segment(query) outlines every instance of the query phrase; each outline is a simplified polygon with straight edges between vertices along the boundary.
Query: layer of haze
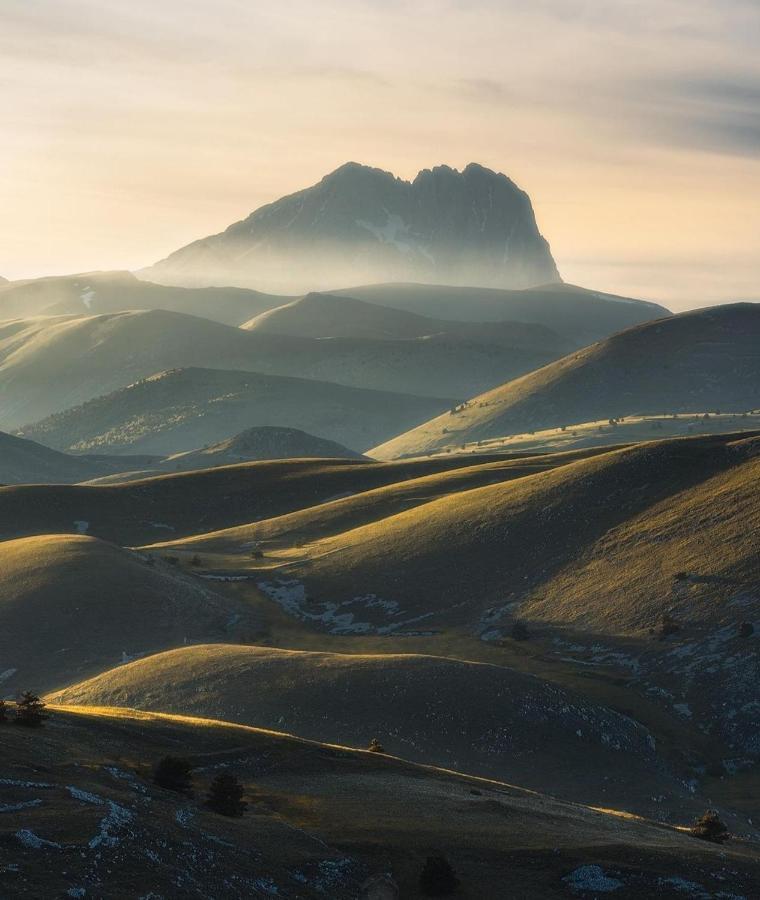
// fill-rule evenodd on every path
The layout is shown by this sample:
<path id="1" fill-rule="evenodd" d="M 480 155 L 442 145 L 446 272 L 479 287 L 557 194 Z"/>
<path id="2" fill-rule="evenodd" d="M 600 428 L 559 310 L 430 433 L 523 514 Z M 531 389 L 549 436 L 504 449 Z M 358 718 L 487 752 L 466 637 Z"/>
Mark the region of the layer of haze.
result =
<path id="1" fill-rule="evenodd" d="M 138 268 L 191 240 L 219 230 L 266 202 L 305 186 L 351 158 L 410 178 L 420 168 L 443 162 L 460 168 L 472 159 L 508 174 L 531 194 L 540 224 L 566 281 L 664 301 L 677 308 L 760 296 L 760 67 L 760 5 L 754 0 L 542 0 L 526 4 L 510 0 L 311 0 L 162 0 L 4 0 L 0 9 L 0 211 L 0 274 L 15 278 L 102 268 Z"/>

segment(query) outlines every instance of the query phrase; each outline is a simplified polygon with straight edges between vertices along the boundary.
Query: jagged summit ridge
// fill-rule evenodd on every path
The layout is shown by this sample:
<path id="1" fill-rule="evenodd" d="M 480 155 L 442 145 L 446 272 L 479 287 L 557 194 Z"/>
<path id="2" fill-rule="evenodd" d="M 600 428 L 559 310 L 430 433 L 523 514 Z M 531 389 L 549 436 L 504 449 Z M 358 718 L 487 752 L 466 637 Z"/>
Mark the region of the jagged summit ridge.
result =
<path id="1" fill-rule="evenodd" d="M 153 280 L 182 284 L 227 284 L 298 292 L 331 288 L 372 281 L 414 281 L 513 288 L 529 287 L 561 280 L 548 245 L 539 231 L 529 197 L 506 176 L 471 162 L 462 171 L 443 165 L 421 171 L 409 182 L 380 169 L 349 161 L 314 185 L 261 207 L 219 234 L 193 242 L 142 273 Z"/>

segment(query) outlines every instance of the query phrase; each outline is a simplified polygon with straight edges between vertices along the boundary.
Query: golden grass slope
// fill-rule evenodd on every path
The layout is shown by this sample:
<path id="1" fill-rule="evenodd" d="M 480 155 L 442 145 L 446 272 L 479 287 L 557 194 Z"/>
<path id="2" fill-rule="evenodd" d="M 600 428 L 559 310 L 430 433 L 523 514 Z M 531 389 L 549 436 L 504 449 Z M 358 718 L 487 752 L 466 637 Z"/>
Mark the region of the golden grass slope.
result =
<path id="1" fill-rule="evenodd" d="M 757 385 L 760 381 L 760 304 L 746 303 L 694 311 L 633 327 L 469 400 L 465 405 L 438 417 L 369 451 L 370 455 L 385 458 L 426 453 L 479 440 L 630 415 L 722 411 L 743 412 L 757 407 Z"/>
<path id="2" fill-rule="evenodd" d="M 144 885 L 166 897 L 228 897 L 233 900 L 274 894 L 287 900 L 356 900 L 361 882 L 372 874 L 391 872 L 405 900 L 418 900 L 418 874 L 427 855 L 442 853 L 449 858 L 462 881 L 462 897 L 501 897 L 505 889 L 525 900 L 564 898 L 590 874 L 615 879 L 621 896 L 683 897 L 680 887 L 686 880 L 710 895 L 726 891 L 750 898 L 760 876 L 757 846 L 741 838 L 719 848 L 653 822 L 552 799 L 506 784 L 225 723 L 122 710 L 56 710 L 41 733 L 11 727 L 3 732 L 2 803 L 19 808 L 3 812 L 3 852 L 12 858 L 0 875 L 3 890 L 15 897 L 61 897 L 81 889 L 107 900 L 144 893 Z M 230 820 L 205 810 L 202 801 L 212 776 L 224 768 L 239 776 L 251 805 L 244 819 Z M 165 753 L 183 753 L 195 766 L 196 797 L 188 798 L 158 789 L 150 783 L 151 768 Z"/>
<path id="3" fill-rule="evenodd" d="M 19 690 L 49 690 L 110 667 L 127 658 L 194 641 L 248 637 L 255 632 L 255 623 L 243 604 L 219 596 L 202 583 L 187 578 L 172 567 L 157 561 L 149 565 L 138 555 L 90 537 L 65 535 L 45 535 L 0 543 L 0 696 L 15 696 Z"/>
<path id="4" fill-rule="evenodd" d="M 251 646 L 205 645 L 173 650 L 137 660 L 51 694 L 48 702 L 67 705 L 128 707 L 219 719 L 288 732 L 308 739 L 362 748 L 378 737 L 388 753 L 411 760 L 521 784 L 525 787 L 604 806 L 625 806 L 648 815 L 672 815 L 693 805 L 688 791 L 655 752 L 655 744 L 647 730 L 626 716 L 589 701 L 571 691 L 505 667 L 446 658 L 407 654 L 364 655 L 293 651 Z M 652 795 L 668 798 L 653 803 Z"/>
<path id="5" fill-rule="evenodd" d="M 157 542 L 152 548 L 182 551 L 200 551 L 237 556 L 249 556 L 251 549 L 255 547 L 265 552 L 298 546 L 387 518 L 400 512 L 421 506 L 436 498 L 449 497 L 476 487 L 509 481 L 568 464 L 610 450 L 604 448 L 556 454 L 452 456 L 407 461 L 410 471 L 419 473 L 406 479 L 402 478 L 369 490 L 349 491 L 334 498 L 308 505 L 300 509 L 239 526 L 168 541 Z"/>
<path id="6" fill-rule="evenodd" d="M 506 623 L 514 616 L 612 634 L 645 634 L 672 603 L 674 576 L 684 569 L 707 581 L 701 590 L 719 598 L 754 585 L 759 574 L 753 549 L 756 530 L 755 481 L 760 463 L 753 455 L 754 441 L 727 435 L 647 443 L 603 453 L 537 474 L 453 493 L 383 517 L 345 531 L 273 552 L 260 578 L 266 591 L 292 614 L 334 629 L 399 633 L 407 629 L 490 628 L 495 607 Z M 696 623 L 741 618 L 740 610 L 707 603 L 694 605 L 690 615 Z M 384 602 L 373 607 L 371 597 Z M 266 536 L 267 524 L 257 526 Z"/>
<path id="7" fill-rule="evenodd" d="M 178 538 L 263 520 L 383 486 L 496 461 L 504 465 L 502 457 L 466 456 L 384 463 L 346 459 L 294 459 L 253 462 L 183 473 L 167 474 L 124 483 L 96 485 L 19 485 L 0 488 L 0 540 L 49 533 L 79 533 L 86 522 L 87 533 L 124 545 L 149 544 L 168 537 Z"/>

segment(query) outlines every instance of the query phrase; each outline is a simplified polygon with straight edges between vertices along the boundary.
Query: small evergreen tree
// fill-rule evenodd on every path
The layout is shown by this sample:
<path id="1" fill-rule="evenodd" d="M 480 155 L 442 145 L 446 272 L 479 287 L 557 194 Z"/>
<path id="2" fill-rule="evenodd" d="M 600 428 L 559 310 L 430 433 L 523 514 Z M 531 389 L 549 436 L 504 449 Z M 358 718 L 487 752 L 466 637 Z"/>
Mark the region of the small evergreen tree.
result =
<path id="1" fill-rule="evenodd" d="M 678 633 L 680 630 L 680 626 L 670 613 L 664 612 L 661 617 L 659 628 L 659 639 L 664 640 L 671 635 Z"/>
<path id="2" fill-rule="evenodd" d="M 383 754 L 386 752 L 383 746 L 377 738 L 373 738 L 370 742 L 367 749 L 371 752 Z"/>
<path id="3" fill-rule="evenodd" d="M 192 765 L 187 759 L 171 756 L 166 756 L 159 761 L 154 771 L 153 782 L 160 787 L 180 793 L 190 793 L 192 789 Z"/>
<path id="4" fill-rule="evenodd" d="M 243 799 L 244 790 L 233 773 L 222 770 L 212 781 L 207 797 L 206 804 L 212 810 L 222 815 L 233 817 L 242 817 L 248 805 Z"/>
<path id="5" fill-rule="evenodd" d="M 716 843 L 724 843 L 729 839 L 730 835 L 727 827 L 723 821 L 719 818 L 718 813 L 714 810 L 707 810 L 703 815 L 696 820 L 691 828 L 691 834 L 695 837 Z"/>
<path id="6" fill-rule="evenodd" d="M 459 880 L 447 859 L 441 856 L 432 856 L 427 858 L 420 875 L 420 891 L 426 896 L 443 896 L 452 894 L 459 885 Z"/>
<path id="7" fill-rule="evenodd" d="M 750 622 L 741 622 L 739 629 L 739 636 L 743 638 L 747 638 L 751 637 L 754 633 L 754 625 Z"/>
<path id="8" fill-rule="evenodd" d="M 8 717 L 7 708 L 6 704 L 4 700 L 0 700 L 0 723 L 4 723 L 8 721 Z"/>
<path id="9" fill-rule="evenodd" d="M 45 703 L 36 695 L 29 691 L 25 691 L 17 702 L 15 716 L 15 724 L 27 727 L 40 727 L 49 716 L 45 713 Z"/>
<path id="10" fill-rule="evenodd" d="M 530 637 L 530 633 L 525 623 L 516 619 L 512 626 L 511 633 L 512 638 L 517 641 L 527 641 Z"/>

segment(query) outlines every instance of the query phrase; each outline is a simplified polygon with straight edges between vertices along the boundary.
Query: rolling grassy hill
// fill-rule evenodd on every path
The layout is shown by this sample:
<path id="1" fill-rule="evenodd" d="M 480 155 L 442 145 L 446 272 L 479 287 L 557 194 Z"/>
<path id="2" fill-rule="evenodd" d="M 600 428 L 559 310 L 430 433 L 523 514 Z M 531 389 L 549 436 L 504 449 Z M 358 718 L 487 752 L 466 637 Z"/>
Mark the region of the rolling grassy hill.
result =
<path id="1" fill-rule="evenodd" d="M 451 401 L 349 387 L 333 383 L 248 372 L 193 368 L 166 371 L 24 427 L 20 433 L 57 449 L 78 452 L 136 453 L 170 455 L 229 439 L 250 427 L 265 425 L 304 429 L 330 441 L 342 443 L 357 452 L 373 445 L 379 437 L 420 421 L 432 412 L 449 406 Z"/>
<path id="2" fill-rule="evenodd" d="M 425 338 L 443 334 L 467 341 L 504 346 L 556 358 L 569 348 L 569 342 L 561 338 L 547 326 L 530 323 L 504 321 L 488 323 L 436 319 L 381 305 L 362 301 L 346 295 L 317 293 L 312 293 L 261 314 L 242 325 L 244 329 L 257 332 L 316 338 L 364 338 L 374 340 L 407 340 Z"/>
<path id="3" fill-rule="evenodd" d="M 231 287 L 187 288 L 161 285 L 139 280 L 128 271 L 85 273 L 25 280 L 0 285 L 0 319 L 23 318 L 42 315 L 100 315 L 132 310 L 163 310 L 199 316 L 229 325 L 237 326 L 263 311 L 284 304 L 289 298 L 278 295 L 263 294 L 257 291 Z"/>
<path id="4" fill-rule="evenodd" d="M 654 895 L 672 900 L 682 896 L 684 883 L 709 895 L 751 896 L 760 874 L 756 845 L 740 838 L 721 848 L 699 841 L 671 827 L 556 800 L 499 782 L 472 778 L 379 755 L 303 741 L 288 736 L 219 722 L 129 711 L 56 709 L 42 732 L 12 727 L 3 732 L 3 800 L 4 846 L 14 859 L 0 877 L 15 897 L 70 896 L 81 890 L 106 898 L 132 895 L 147 885 L 164 896 L 249 898 L 254 895 L 355 900 L 366 877 L 391 872 L 403 898 L 418 899 L 418 876 L 427 855 L 446 854 L 462 880 L 461 897 L 499 897 L 507 889 L 525 900 L 589 895 L 598 884 L 615 887 L 621 897 Z M 238 774 L 251 805 L 243 820 L 228 819 L 205 810 L 202 801 L 212 776 L 224 768 Z M 149 782 L 152 765 L 165 754 L 186 753 L 195 768 L 196 798 L 190 798 L 157 788 Z"/>
<path id="5" fill-rule="evenodd" d="M 14 696 L 23 689 L 48 690 L 66 683 L 78 672 L 82 678 L 118 664 L 124 658 L 182 644 L 186 641 L 225 640 L 255 632 L 255 624 L 244 605 L 215 594 L 207 585 L 160 561 L 147 563 L 138 555 L 90 537 L 52 534 L 0 543 L 0 696 Z"/>
<path id="6" fill-rule="evenodd" d="M 201 553 L 209 571 L 247 576 L 290 617 L 308 627 L 334 635 L 420 636 L 464 631 L 486 642 L 509 641 L 514 620 L 524 621 L 546 652 L 592 669 L 607 666 L 627 674 L 634 689 L 658 698 L 671 715 L 711 723 L 709 732 L 734 754 L 760 755 L 753 715 L 759 675 L 760 572 L 755 543 L 760 524 L 754 489 L 760 469 L 756 437 L 725 435 L 646 443 L 600 453 L 540 472 L 415 501 L 400 511 L 391 496 L 381 497 L 375 518 L 367 498 L 358 497 L 226 533 L 188 538 L 184 554 Z M 265 559 L 250 559 L 250 546 L 264 547 Z M 171 552 L 181 552 L 183 542 L 173 542 Z"/>
<path id="7" fill-rule="evenodd" d="M 200 469 L 233 464 L 245 461 L 296 458 L 363 458 L 360 454 L 332 441 L 312 435 L 298 429 L 269 426 L 261 426 L 247 429 L 222 442 L 171 456 L 162 461 L 161 468 L 170 471 Z"/>
<path id="8" fill-rule="evenodd" d="M 552 336 L 537 338 L 537 346 L 526 346 L 525 326 L 517 326 L 512 344 L 489 340 L 485 334 L 476 339 L 443 333 L 427 338 L 379 340 L 360 338 L 316 339 L 243 330 L 194 316 L 160 310 L 139 310 L 98 315 L 48 316 L 0 322 L 0 427 L 11 430 L 166 370 L 189 367 L 235 370 L 331 382 L 345 386 L 447 399 L 463 399 L 559 357 L 565 348 Z"/>
<path id="9" fill-rule="evenodd" d="M 337 498 L 438 473 L 500 460 L 496 458 L 469 456 L 465 459 L 453 458 L 385 463 L 347 459 L 325 460 L 279 460 L 248 463 L 184 473 L 168 474 L 130 482 L 101 485 L 24 485 L 0 487 L 0 540 L 50 533 L 79 533 L 85 521 L 88 534 L 124 545 L 148 544 L 160 538 L 181 537 L 242 525 L 330 502 Z"/>
<path id="10" fill-rule="evenodd" d="M 720 411 L 743 412 L 758 407 L 758 384 L 760 380 L 760 304 L 735 304 L 690 312 L 631 328 L 474 398 L 456 410 L 442 415 L 372 450 L 380 458 L 419 454 L 474 441 L 628 415 Z"/>
<path id="11" fill-rule="evenodd" d="M 0 432 L 0 484 L 41 483 L 73 483 L 102 476 L 108 473 L 117 473 L 130 466 L 135 468 L 149 466 L 158 460 L 153 457 L 123 457 L 119 459 L 106 456 L 74 456 L 51 449 L 35 442 Z"/>
<path id="12" fill-rule="evenodd" d="M 547 327 L 578 347 L 582 347 L 623 329 L 648 321 L 670 315 L 667 309 L 657 304 L 603 293 L 568 284 L 559 283 L 518 290 L 424 284 L 387 283 L 358 286 L 331 292 L 367 302 L 438 319 L 496 323 L 504 321 L 534 323 Z"/>
<path id="13" fill-rule="evenodd" d="M 567 798 L 584 797 L 588 804 L 609 807 L 627 803 L 632 810 L 649 815 L 682 815 L 690 793 L 657 755 L 654 741 L 646 730 L 626 716 L 593 703 L 578 694 L 508 668 L 439 657 L 403 654 L 354 655 L 280 650 L 265 647 L 206 645 L 169 651 L 132 662 L 55 693 L 47 699 L 54 704 L 135 708 L 203 717 L 216 716 L 232 722 L 289 732 L 308 739 L 364 748 L 377 736 L 388 753 L 408 759 L 505 781 Z M 665 802 L 651 800 L 652 794 L 668 796 Z"/>

